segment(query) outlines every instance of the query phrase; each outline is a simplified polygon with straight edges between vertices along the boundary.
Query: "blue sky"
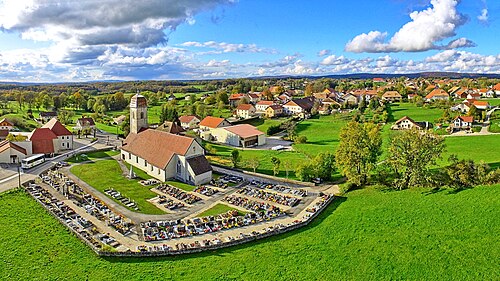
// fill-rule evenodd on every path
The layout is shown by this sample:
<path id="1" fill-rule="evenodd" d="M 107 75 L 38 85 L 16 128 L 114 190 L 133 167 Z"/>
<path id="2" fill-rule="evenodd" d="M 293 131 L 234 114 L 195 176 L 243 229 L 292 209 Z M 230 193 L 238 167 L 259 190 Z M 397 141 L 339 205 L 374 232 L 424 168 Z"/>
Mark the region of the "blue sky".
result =
<path id="1" fill-rule="evenodd" d="M 55 82 L 68 81 L 166 79 L 199 79 L 245 77 L 265 75 L 321 75 L 365 72 L 378 73 L 408 73 L 429 71 L 500 73 L 499 37 L 500 29 L 499 17 L 500 1 L 466 0 L 419 0 L 337 1 L 315 0 L 311 1 L 259 0 L 150 0 L 138 2 L 133 0 L 74 1 L 16 0 L 0 0 L 0 81 L 28 81 Z"/>

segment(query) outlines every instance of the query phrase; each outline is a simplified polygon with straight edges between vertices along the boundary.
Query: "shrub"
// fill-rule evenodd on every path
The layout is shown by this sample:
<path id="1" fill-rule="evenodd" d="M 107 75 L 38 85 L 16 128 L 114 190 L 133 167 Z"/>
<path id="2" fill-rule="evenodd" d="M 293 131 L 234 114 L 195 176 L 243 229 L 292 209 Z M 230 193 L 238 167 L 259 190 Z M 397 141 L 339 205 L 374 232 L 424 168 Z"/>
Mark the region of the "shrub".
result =
<path id="1" fill-rule="evenodd" d="M 282 131 L 281 126 L 279 125 L 273 125 L 268 128 L 266 133 L 268 136 L 273 135 L 281 131 Z"/>
<path id="2" fill-rule="evenodd" d="M 295 141 L 296 144 L 303 144 L 307 142 L 307 137 L 305 136 L 299 136 L 297 137 L 296 137 L 294 141 Z"/>

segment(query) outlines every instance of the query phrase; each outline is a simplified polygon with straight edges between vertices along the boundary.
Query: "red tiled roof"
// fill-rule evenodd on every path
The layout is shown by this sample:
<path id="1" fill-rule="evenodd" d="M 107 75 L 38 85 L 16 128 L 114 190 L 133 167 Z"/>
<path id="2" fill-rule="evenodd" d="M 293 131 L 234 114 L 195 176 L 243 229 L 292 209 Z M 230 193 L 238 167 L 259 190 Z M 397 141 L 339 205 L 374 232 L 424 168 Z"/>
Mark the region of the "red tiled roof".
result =
<path id="1" fill-rule="evenodd" d="M 416 122 L 414 120 L 407 116 L 405 116 L 401 118 L 395 122 L 395 124 L 399 124 L 401 122 L 405 120 L 408 120 L 413 123 L 416 124 Z"/>
<path id="2" fill-rule="evenodd" d="M 72 133 L 55 118 L 52 118 L 51 120 L 41 127 L 43 128 L 47 128 L 49 129 L 57 136 L 72 135 Z"/>
<path id="3" fill-rule="evenodd" d="M 275 105 L 277 104 L 273 105 L 272 105 L 268 107 L 268 109 L 271 108 L 272 110 L 276 110 L 284 108 L 280 105 Z"/>
<path id="4" fill-rule="evenodd" d="M 199 125 L 202 126 L 212 128 L 217 128 L 221 123 L 225 121 L 225 119 L 211 116 L 207 116 L 201 121 Z"/>
<path id="5" fill-rule="evenodd" d="M 249 104 L 241 104 L 235 109 L 240 110 L 249 110 L 253 108 L 253 105 Z"/>
<path id="6" fill-rule="evenodd" d="M 399 98 L 403 97 L 398 93 L 400 92 L 394 91 L 388 91 L 383 94 L 383 97 L 388 98 Z"/>
<path id="7" fill-rule="evenodd" d="M 231 94 L 229 98 L 229 100 L 238 100 L 245 96 L 246 95 L 239 93 L 241 94 Z"/>
<path id="8" fill-rule="evenodd" d="M 10 148 L 14 149 L 21 153 L 25 155 L 27 155 L 26 149 L 23 148 L 9 141 L 5 140 L 5 141 L 0 142 L 0 153 Z"/>
<path id="9" fill-rule="evenodd" d="M 193 115 L 184 115 L 179 117 L 179 121 L 182 123 L 187 123 L 191 122 L 194 118 L 198 118 L 199 119 L 197 116 Z"/>
<path id="10" fill-rule="evenodd" d="M 472 103 L 476 106 L 487 106 L 490 104 L 486 101 L 477 101 L 477 100 Z"/>
<path id="11" fill-rule="evenodd" d="M 498 91 L 500 91 L 500 83 L 496 84 L 493 88 L 493 90 Z"/>
<path id="12" fill-rule="evenodd" d="M 260 131 L 255 127 L 251 125 L 247 124 L 239 124 L 241 125 L 236 125 L 223 128 L 241 137 L 242 138 L 246 138 L 260 135 L 264 134 L 264 133 Z"/>
<path id="13" fill-rule="evenodd" d="M 168 133 L 156 130 L 149 129 L 137 134 L 130 133 L 124 142 L 125 143 L 122 149 L 141 158 L 146 160 L 149 163 L 164 170 L 174 155 L 185 155 L 193 142 L 194 139 L 187 137 Z"/>
<path id="14" fill-rule="evenodd" d="M 473 116 L 459 116 L 456 118 L 458 118 L 465 122 L 472 123 L 474 119 L 473 120 Z"/>
<path id="15" fill-rule="evenodd" d="M 260 101 L 255 105 L 271 105 L 275 102 L 272 101 Z"/>
<path id="16" fill-rule="evenodd" d="M 449 97 L 449 94 L 445 91 L 441 89 L 437 88 L 438 89 L 435 89 L 424 98 L 429 99 L 430 99 L 436 96 L 444 96 Z"/>

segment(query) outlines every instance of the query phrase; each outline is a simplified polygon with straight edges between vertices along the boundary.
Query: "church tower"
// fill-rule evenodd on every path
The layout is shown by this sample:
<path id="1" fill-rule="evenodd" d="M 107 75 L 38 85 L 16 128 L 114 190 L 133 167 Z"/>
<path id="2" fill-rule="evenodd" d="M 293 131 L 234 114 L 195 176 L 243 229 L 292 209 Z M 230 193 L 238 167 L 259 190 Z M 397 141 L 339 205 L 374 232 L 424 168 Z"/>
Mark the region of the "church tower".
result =
<path id="1" fill-rule="evenodd" d="M 145 97 L 139 94 L 135 94 L 131 99 L 130 104 L 130 133 L 138 134 L 143 128 L 148 128 L 147 109 L 147 101 Z"/>

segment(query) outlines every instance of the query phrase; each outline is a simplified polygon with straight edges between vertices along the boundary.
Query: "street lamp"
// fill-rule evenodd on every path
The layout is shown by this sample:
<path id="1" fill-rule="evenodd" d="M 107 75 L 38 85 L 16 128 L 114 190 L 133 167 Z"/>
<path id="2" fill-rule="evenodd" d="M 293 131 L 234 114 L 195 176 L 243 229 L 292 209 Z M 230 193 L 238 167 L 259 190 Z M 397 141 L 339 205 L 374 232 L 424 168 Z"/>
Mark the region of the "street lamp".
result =
<path id="1" fill-rule="evenodd" d="M 18 178 L 18 187 L 21 187 L 21 164 L 19 161 L 17 166 Z"/>

